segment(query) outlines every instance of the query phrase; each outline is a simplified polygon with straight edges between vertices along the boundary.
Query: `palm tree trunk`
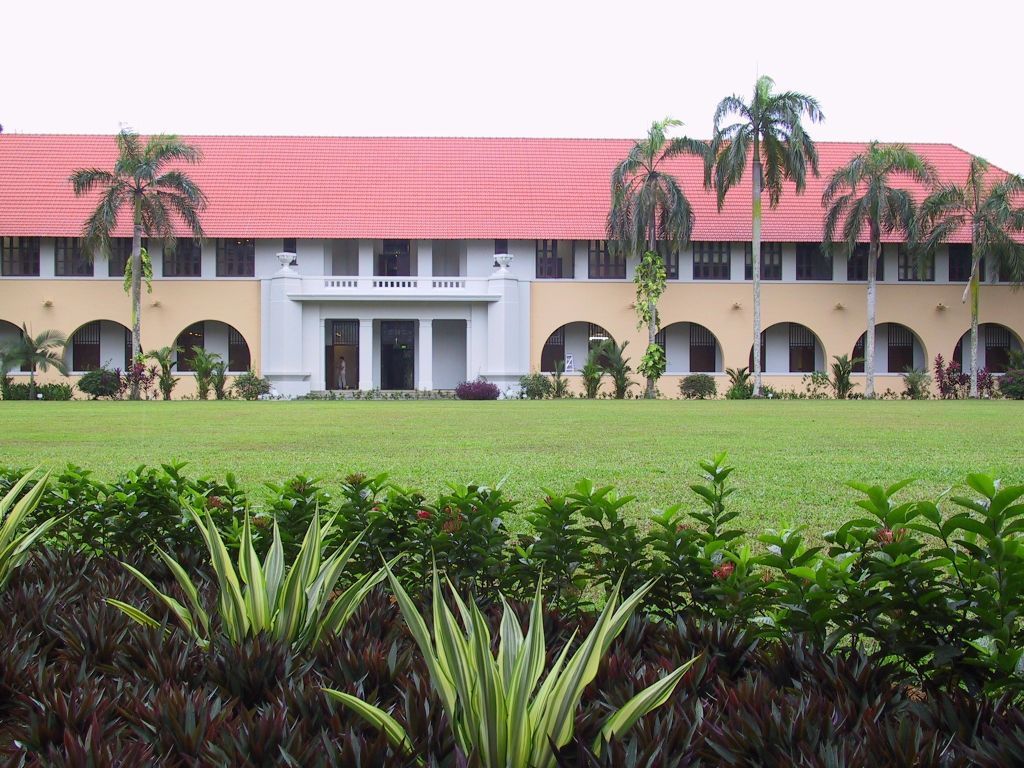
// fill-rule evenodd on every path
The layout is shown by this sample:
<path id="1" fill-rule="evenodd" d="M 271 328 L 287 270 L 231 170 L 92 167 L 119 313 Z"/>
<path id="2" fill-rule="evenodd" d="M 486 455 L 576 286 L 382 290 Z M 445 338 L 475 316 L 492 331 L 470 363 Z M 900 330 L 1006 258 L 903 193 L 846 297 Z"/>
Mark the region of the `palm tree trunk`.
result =
<path id="1" fill-rule="evenodd" d="M 753 301 L 753 384 L 752 397 L 759 398 L 761 394 L 761 373 L 762 367 L 760 338 L 761 340 L 761 301 L 760 270 L 762 212 L 761 190 L 762 186 L 762 169 L 760 157 L 758 136 L 755 136 L 753 162 L 752 199 L 752 244 L 751 248 Z"/>
<path id="2" fill-rule="evenodd" d="M 865 399 L 871 399 L 875 397 L 874 377 L 875 373 L 875 362 L 874 358 L 875 348 L 876 289 L 876 283 L 877 261 L 881 252 L 880 235 L 872 225 L 870 252 L 868 261 L 867 308 L 867 324 L 864 353 L 865 367 Z"/>
<path id="3" fill-rule="evenodd" d="M 655 344 L 658 323 L 657 318 L 657 307 L 653 301 L 648 301 L 648 307 L 650 319 L 648 325 L 648 349 Z M 648 375 L 646 383 L 645 399 L 655 399 L 656 394 L 654 377 Z M 649 228 L 649 248 L 652 252 L 656 252 L 656 233 L 653 219 Z"/>
<path id="4" fill-rule="evenodd" d="M 977 357 L 978 341 L 980 278 L 980 264 L 982 255 L 979 248 L 978 226 L 976 222 L 972 232 L 972 270 L 970 278 L 971 326 L 970 371 L 970 384 L 969 397 L 975 399 L 979 397 L 978 386 L 978 361 Z M 978 206 L 976 202 L 976 211 Z"/>
<path id="5" fill-rule="evenodd" d="M 35 372 L 36 368 L 33 362 L 30 367 L 30 372 L 28 396 L 29 401 L 34 401 L 36 392 L 35 391 Z"/>
<path id="6" fill-rule="evenodd" d="M 132 350 L 132 359 L 128 364 L 134 367 L 134 362 L 141 353 L 140 317 L 141 313 L 141 289 L 142 271 L 141 250 L 142 228 L 141 205 L 141 198 L 136 197 L 135 204 L 132 253 L 131 260 L 131 290 L 132 338 L 131 344 Z M 140 394 L 138 378 L 133 376 L 130 396 L 132 400 L 140 400 Z"/>

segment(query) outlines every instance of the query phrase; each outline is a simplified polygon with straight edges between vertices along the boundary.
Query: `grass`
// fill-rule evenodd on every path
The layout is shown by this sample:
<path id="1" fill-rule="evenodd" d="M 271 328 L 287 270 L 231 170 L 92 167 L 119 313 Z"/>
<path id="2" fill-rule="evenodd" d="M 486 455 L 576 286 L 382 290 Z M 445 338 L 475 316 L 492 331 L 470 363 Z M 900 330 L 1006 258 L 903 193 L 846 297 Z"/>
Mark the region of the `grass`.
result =
<path id="1" fill-rule="evenodd" d="M 857 494 L 843 484 L 850 479 L 886 484 L 910 476 L 921 480 L 906 493 L 928 496 L 960 483 L 969 471 L 990 471 L 1010 482 L 1024 482 L 1024 411 L 1019 403 L 1004 401 L 948 402 L 724 401 L 702 402 L 565 401 L 480 403 L 441 401 L 403 402 L 77 402 L 61 403 L 0 403 L 0 463 L 14 466 L 80 464 L 106 480 L 137 464 L 185 460 L 193 473 L 223 475 L 232 471 L 257 500 L 259 485 L 301 473 L 325 479 L 329 487 L 350 471 L 386 472 L 399 484 L 435 493 L 447 482 L 504 482 L 513 498 L 533 502 L 548 488 L 563 491 L 584 476 L 638 497 L 628 509 L 642 518 L 651 508 L 694 501 L 687 485 L 697 479 L 697 460 L 727 449 L 740 490 L 732 498 L 743 525 L 753 530 L 805 523 L 812 533 L 821 533 L 852 514 Z"/>

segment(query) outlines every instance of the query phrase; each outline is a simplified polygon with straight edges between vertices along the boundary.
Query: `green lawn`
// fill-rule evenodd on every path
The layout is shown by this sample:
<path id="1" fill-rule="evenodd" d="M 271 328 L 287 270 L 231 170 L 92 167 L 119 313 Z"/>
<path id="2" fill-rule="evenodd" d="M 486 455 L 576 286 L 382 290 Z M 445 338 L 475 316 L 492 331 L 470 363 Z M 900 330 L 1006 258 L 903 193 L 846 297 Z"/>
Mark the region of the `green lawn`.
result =
<path id="1" fill-rule="evenodd" d="M 395 482 L 433 492 L 447 481 L 493 483 L 507 476 L 506 487 L 515 498 L 534 500 L 544 488 L 565 489 L 584 476 L 637 496 L 632 512 L 641 517 L 651 508 L 694 499 L 687 485 L 697 477 L 697 460 L 728 449 L 740 490 L 733 498 L 746 526 L 757 528 L 803 523 L 819 533 L 853 512 L 854 492 L 842 484 L 849 479 L 888 483 L 908 476 L 919 477 L 918 492 L 929 495 L 961 482 L 967 471 L 991 471 L 1011 482 L 1024 482 L 1024 406 L 1014 402 L 842 402 L 828 401 L 696 402 L 570 401 L 470 403 L 443 401 L 403 402 L 143 402 L 0 403 L 0 463 L 21 466 L 76 462 L 106 479 L 135 464 L 185 460 L 195 472 L 222 475 L 231 470 L 249 489 L 302 472 L 335 484 L 348 471 L 388 472 Z"/>

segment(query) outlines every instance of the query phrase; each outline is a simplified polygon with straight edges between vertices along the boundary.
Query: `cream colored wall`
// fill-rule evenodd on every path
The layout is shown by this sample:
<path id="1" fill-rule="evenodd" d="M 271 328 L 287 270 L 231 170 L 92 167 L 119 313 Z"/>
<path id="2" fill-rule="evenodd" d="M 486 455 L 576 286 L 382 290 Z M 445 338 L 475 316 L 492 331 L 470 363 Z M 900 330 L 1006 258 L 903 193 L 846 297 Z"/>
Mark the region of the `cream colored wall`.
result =
<path id="1" fill-rule="evenodd" d="M 260 333 L 259 282 L 254 280 L 188 280 L 163 279 L 154 281 L 152 294 L 143 293 L 141 327 L 144 350 L 172 345 L 182 330 L 197 321 L 214 320 L 229 324 L 239 331 L 248 344 L 253 368 L 260 371 Z M 26 321 L 32 333 L 51 328 L 70 336 L 83 324 L 97 320 L 109 320 L 130 327 L 130 301 L 119 280 L 29 279 L 0 279 L 0 320 L 19 326 Z M 174 392 L 176 397 L 194 394 L 193 376 L 183 373 Z M 40 381 L 60 381 L 66 379 L 53 371 L 37 376 Z M 10 374 L 17 380 L 26 375 L 15 371 Z M 80 377 L 70 376 L 71 382 Z"/>
<path id="2" fill-rule="evenodd" d="M 532 283 L 530 357 L 531 371 L 539 370 L 541 350 L 549 335 L 561 325 L 576 321 L 594 322 L 604 327 L 617 341 L 630 340 L 627 352 L 635 369 L 647 345 L 647 330 L 638 330 L 633 306 L 634 286 L 627 282 L 537 282 Z M 799 322 L 812 330 L 820 340 L 828 365 L 835 355 L 851 354 L 858 337 L 866 330 L 866 289 L 863 284 L 791 283 L 762 283 L 762 329 L 780 322 Z M 750 283 L 730 282 L 670 283 L 659 305 L 661 326 L 684 321 L 702 324 L 714 333 L 723 351 L 724 367 L 748 366 L 752 335 L 752 289 Z M 896 322 L 908 326 L 920 339 L 929 368 L 937 352 L 950 360 L 954 346 L 971 323 L 968 306 L 960 302 L 964 286 L 952 284 L 879 284 L 876 323 Z M 1020 338 L 1024 337 L 1024 297 L 1003 285 L 983 285 L 981 292 L 980 321 L 1004 324 Z M 802 390 L 802 374 L 766 374 L 763 381 L 777 388 Z M 892 374 L 876 376 L 876 390 L 902 391 L 902 375 Z M 665 376 L 658 385 L 664 396 L 677 395 L 679 376 Z M 718 376 L 720 392 L 724 390 L 725 376 Z M 862 384 L 863 376 L 853 377 Z"/>

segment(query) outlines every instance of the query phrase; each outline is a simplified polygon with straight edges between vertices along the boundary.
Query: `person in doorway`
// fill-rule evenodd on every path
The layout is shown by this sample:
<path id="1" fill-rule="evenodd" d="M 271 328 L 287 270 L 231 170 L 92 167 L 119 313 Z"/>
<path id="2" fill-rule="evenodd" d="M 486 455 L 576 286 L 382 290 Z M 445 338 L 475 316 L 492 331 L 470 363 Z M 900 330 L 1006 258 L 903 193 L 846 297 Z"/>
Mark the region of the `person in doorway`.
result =
<path id="1" fill-rule="evenodd" d="M 347 389 L 347 367 L 345 357 L 343 356 L 339 360 L 338 375 L 338 388 L 342 390 Z"/>

